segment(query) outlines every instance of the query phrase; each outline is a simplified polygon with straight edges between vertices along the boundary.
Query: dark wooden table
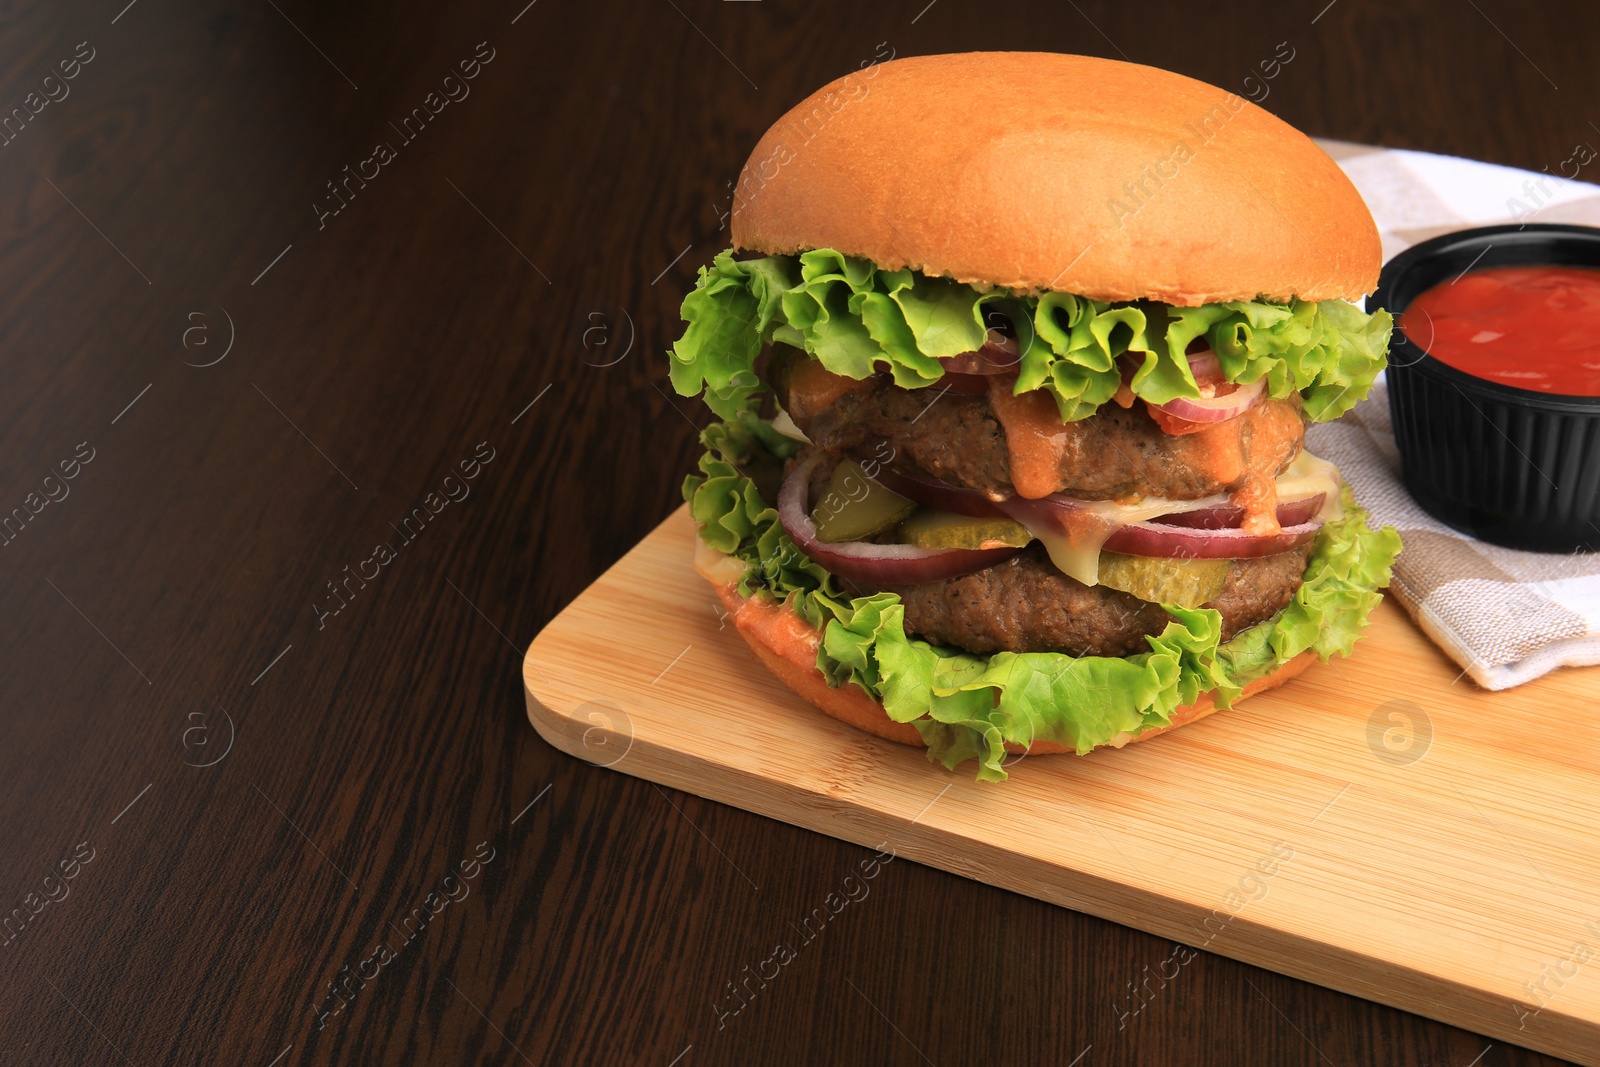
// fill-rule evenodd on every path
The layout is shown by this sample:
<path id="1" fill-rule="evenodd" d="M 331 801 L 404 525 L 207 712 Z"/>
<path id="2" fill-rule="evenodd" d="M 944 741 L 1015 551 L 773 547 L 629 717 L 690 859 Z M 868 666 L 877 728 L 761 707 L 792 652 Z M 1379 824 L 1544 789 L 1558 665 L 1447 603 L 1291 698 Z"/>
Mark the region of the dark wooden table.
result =
<path id="1" fill-rule="evenodd" d="M 0 302 L 0 669 L 0 821 L 5 875 L 0 967 L 0 1064 L 617 1063 L 1542 1064 L 1555 1062 L 1467 1032 L 1207 954 L 1130 1017 L 1113 1009 L 1173 948 L 1161 939 L 906 862 L 887 868 L 868 901 L 735 1016 L 717 1019 L 728 987 L 866 851 L 573 760 L 541 742 L 525 720 L 520 651 L 552 616 L 675 506 L 705 412 L 668 392 L 663 356 L 696 266 L 725 245 L 729 183 L 763 129 L 801 95 L 877 54 L 1045 48 L 1131 58 L 1234 87 L 1283 40 L 1297 51 L 1265 105 L 1310 133 L 1552 169 L 1580 143 L 1600 144 L 1600 10 L 1580 3 L 1260 2 L 1203 17 L 1176 3 L 863 4 L 673 0 L 640 4 L 504 0 L 476 4 L 22 0 L 0 5 L 0 240 L 6 288 Z"/>

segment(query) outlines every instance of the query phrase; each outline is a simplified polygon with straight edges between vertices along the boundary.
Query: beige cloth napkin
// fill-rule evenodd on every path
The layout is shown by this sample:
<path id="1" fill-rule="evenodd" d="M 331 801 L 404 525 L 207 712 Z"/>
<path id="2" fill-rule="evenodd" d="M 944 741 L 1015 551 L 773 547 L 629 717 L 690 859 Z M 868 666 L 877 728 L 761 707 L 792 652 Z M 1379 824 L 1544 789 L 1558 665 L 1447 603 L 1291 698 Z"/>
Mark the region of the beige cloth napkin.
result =
<path id="1" fill-rule="evenodd" d="M 1311 428 L 1306 447 L 1338 465 L 1374 524 L 1395 525 L 1404 541 L 1390 591 L 1421 628 L 1479 684 L 1492 691 L 1520 685 L 1559 667 L 1600 664 L 1600 554 L 1543 554 L 1504 549 L 1466 536 L 1429 517 L 1402 487 L 1384 380 L 1380 379 L 1370 395 L 1340 420 Z M 1509 222 L 1566 222 L 1600 226 L 1600 186 L 1550 177 L 1580 172 L 1575 160 L 1596 157 L 1587 144 L 1576 145 L 1568 159 L 1552 160 L 1548 175 L 1450 157 L 1322 141 L 1360 190 L 1379 225 L 1386 260 L 1415 243 L 1452 230 Z M 1589 165 L 1600 176 L 1600 161 Z"/>

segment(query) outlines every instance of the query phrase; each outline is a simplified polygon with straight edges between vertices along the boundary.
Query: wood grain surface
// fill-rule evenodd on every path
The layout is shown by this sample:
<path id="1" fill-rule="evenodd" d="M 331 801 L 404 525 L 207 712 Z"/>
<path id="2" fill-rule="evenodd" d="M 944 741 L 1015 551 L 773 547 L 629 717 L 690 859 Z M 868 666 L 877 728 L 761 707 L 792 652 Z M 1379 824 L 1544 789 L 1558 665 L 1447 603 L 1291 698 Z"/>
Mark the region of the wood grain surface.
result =
<path id="1" fill-rule="evenodd" d="M 0 548 L 0 839 L 10 920 L 0 957 L 0 1064 L 646 1063 L 1507 1064 L 1556 1063 L 1502 1041 L 1203 952 L 1131 1018 L 1117 1008 L 1172 963 L 1174 942 L 914 863 L 893 862 L 757 999 L 718 1023 L 727 985 L 767 960 L 778 937 L 873 856 L 870 850 L 586 764 L 541 741 L 526 719 L 519 666 L 530 638 L 676 507 L 704 412 L 669 393 L 662 356 L 696 267 L 725 245 L 728 183 L 764 129 L 795 99 L 877 54 L 1031 47 L 1130 57 L 1234 88 L 1285 40 L 1297 50 L 1263 103 L 1311 134 L 1554 169 L 1600 122 L 1599 10 L 1574 2 L 1144 4 L 732 2 L 311 3 L 306 0 L 17 0 L 0 6 L 0 206 L 0 514 L 26 511 Z M 1560 708 L 1559 750 L 1585 743 L 1584 706 Z M 1584 784 L 1552 779 L 1544 793 L 1494 803 L 1559 806 Z M 1398 855 L 1434 847 L 1394 812 Z M 1562 997 L 1600 981 L 1600 965 L 1585 964 Z"/>
<path id="2" fill-rule="evenodd" d="M 1174 939 L 1594 1064 L 1600 1064 L 1600 990 L 1576 980 L 1600 933 L 1592 889 L 1600 880 L 1600 794 L 1585 787 L 1600 771 L 1600 726 L 1581 724 L 1563 747 L 1507 744 L 1507 737 L 1536 737 L 1551 708 L 1579 704 L 1600 688 L 1600 668 L 1564 671 L 1506 693 L 1459 686 L 1460 672 L 1391 601 L 1380 605 L 1354 657 L 1316 666 L 1290 684 L 1166 737 L 1115 750 L 1014 759 L 1005 784 L 978 783 L 971 763 L 946 773 L 916 748 L 878 739 L 822 715 L 771 675 L 721 615 L 721 604 L 692 567 L 694 525 L 685 506 L 663 523 L 535 637 L 523 664 L 530 719 L 545 739 L 580 759 Z M 776 958 L 736 985 L 717 1007 L 719 1020 L 738 1017 L 784 962 L 873 887 L 858 873 L 833 902 L 782 933 Z M 1180 979 L 1191 953 L 1183 949 L 1112 1005 L 1124 1025 Z M 594 656 L 611 642 L 631 649 L 629 657 Z"/>

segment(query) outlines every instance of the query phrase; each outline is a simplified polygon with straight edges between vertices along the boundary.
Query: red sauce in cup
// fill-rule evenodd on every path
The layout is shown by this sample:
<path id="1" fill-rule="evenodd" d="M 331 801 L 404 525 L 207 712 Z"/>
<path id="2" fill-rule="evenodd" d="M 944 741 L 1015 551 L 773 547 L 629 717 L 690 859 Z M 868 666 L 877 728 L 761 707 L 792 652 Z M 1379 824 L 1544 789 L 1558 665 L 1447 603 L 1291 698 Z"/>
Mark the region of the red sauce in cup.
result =
<path id="1" fill-rule="evenodd" d="M 1511 266 L 1476 270 L 1428 289 L 1412 301 L 1400 317 L 1400 327 L 1410 339 L 1437 360 L 1470 375 L 1517 388 L 1564 395 L 1600 397 L 1600 269 L 1559 266 Z"/>

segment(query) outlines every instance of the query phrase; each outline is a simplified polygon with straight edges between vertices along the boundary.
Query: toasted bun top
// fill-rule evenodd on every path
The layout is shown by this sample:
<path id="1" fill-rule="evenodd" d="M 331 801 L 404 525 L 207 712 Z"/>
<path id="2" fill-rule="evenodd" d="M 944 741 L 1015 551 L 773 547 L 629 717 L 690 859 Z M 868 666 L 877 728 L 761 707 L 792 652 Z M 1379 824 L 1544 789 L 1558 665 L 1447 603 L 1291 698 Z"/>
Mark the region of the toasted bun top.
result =
<path id="1" fill-rule="evenodd" d="M 1383 258 L 1376 227 L 1359 194 L 1337 165 L 1305 135 L 1235 94 L 1180 75 L 1141 65 L 1076 55 L 1006 52 L 923 56 L 873 65 L 836 80 L 793 108 L 764 135 L 741 172 L 732 213 L 733 243 L 739 249 L 779 255 L 826 246 L 890 269 L 909 268 L 979 286 L 1064 291 L 1105 300 L 1151 298 L 1183 306 L 1251 298 L 1354 299 L 1374 289 Z"/>

